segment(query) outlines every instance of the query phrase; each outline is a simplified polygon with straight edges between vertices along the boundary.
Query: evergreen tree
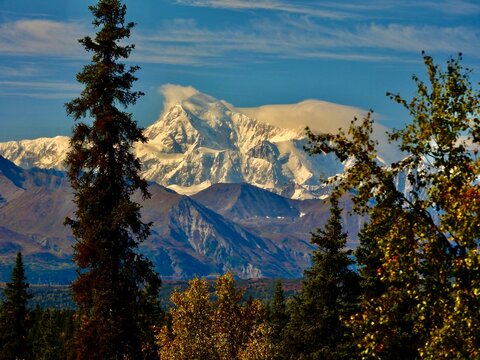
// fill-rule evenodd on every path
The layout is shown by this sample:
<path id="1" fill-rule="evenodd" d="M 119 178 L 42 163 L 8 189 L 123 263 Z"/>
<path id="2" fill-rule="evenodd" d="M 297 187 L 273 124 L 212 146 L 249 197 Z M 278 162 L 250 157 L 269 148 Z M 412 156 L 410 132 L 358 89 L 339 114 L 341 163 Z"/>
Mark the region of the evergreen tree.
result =
<path id="1" fill-rule="evenodd" d="M 28 354 L 27 331 L 28 333 L 27 318 L 28 312 L 27 307 L 27 303 L 31 296 L 28 292 L 29 285 L 26 281 L 25 273 L 21 253 L 17 252 L 16 261 L 13 269 L 11 281 L 6 284 L 5 293 L 5 301 L 1 304 L 0 321 L 0 359 L 24 359 Z"/>
<path id="2" fill-rule="evenodd" d="M 33 360 L 65 360 L 74 356 L 71 347 L 71 342 L 76 326 L 76 320 L 75 311 L 68 309 L 43 309 L 37 306 L 30 314 L 29 340 L 32 350 L 29 358 Z"/>
<path id="3" fill-rule="evenodd" d="M 274 348 L 274 359 L 282 359 L 285 353 L 282 342 L 283 338 L 282 336 L 286 326 L 288 322 L 288 318 L 285 298 L 282 283 L 279 279 L 275 285 L 275 290 L 273 298 L 268 307 L 268 321 L 271 328 L 272 337 L 272 341 Z"/>
<path id="4" fill-rule="evenodd" d="M 71 141 L 71 149 L 67 156 L 68 174 L 74 193 L 74 200 L 77 207 L 74 219 L 66 219 L 77 239 L 74 250 L 74 258 L 79 268 L 78 277 L 72 285 L 73 297 L 78 306 L 80 326 L 75 337 L 75 345 L 78 359 L 136 359 L 142 357 L 142 348 L 150 348 L 151 344 L 144 344 L 153 338 L 149 332 L 155 318 L 148 313 L 154 310 L 160 282 L 158 276 L 153 272 L 151 262 L 137 252 L 138 244 L 148 238 L 150 225 L 142 222 L 140 218 L 140 205 L 131 200 L 131 196 L 138 190 L 145 199 L 149 197 L 146 181 L 139 176 L 140 163 L 131 150 L 135 142 L 146 140 L 131 114 L 119 109 L 135 103 L 142 93 L 131 91 L 137 66 L 128 68 L 118 60 L 128 58 L 135 45 L 123 45 L 123 40 L 129 37 L 134 24 L 125 22 L 126 6 L 118 0 L 100 0 L 97 5 L 89 7 L 94 17 L 93 24 L 98 30 L 95 38 L 85 37 L 79 41 L 88 52 L 92 52 L 92 60 L 77 76 L 77 80 L 86 86 L 79 97 L 66 104 L 67 113 L 77 121 Z M 80 118 L 88 118 L 87 122 L 80 122 Z"/>
<path id="5" fill-rule="evenodd" d="M 351 258 L 352 250 L 345 250 L 347 235 L 342 231 L 341 216 L 341 210 L 336 199 L 331 198 L 331 216 L 324 229 L 312 234 L 311 243 L 317 246 L 312 255 L 312 267 L 305 271 L 300 294 L 294 297 L 290 303 L 289 309 L 290 317 L 285 333 L 285 349 L 288 349 L 290 359 L 353 359 L 356 347 L 346 323 L 356 309 L 359 291 L 359 278 L 357 273 L 351 268 L 354 262 Z"/>

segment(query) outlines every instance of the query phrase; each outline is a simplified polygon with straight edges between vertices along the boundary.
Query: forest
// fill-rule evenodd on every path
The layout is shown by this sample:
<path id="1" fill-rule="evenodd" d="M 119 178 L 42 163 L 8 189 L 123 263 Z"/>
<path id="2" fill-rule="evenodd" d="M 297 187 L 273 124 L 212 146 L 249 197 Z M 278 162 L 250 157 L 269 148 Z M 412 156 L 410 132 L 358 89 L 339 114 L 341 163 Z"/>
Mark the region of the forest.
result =
<path id="1" fill-rule="evenodd" d="M 150 224 L 141 222 L 139 205 L 130 199 L 135 191 L 149 197 L 147 183 L 138 175 L 141 165 L 131 152 L 134 142 L 147 141 L 130 114 L 122 109 L 135 103 L 142 93 L 131 91 L 138 66 L 127 67 L 117 60 L 127 58 L 135 46 L 123 44 L 135 24 L 125 22 L 126 8 L 119 0 L 101 0 L 91 8 L 97 35 L 79 40 L 93 59 L 76 77 L 85 87 L 80 96 L 66 105 L 67 112 L 76 122 L 67 161 L 69 177 L 77 210 L 74 217 L 65 221 L 76 238 L 74 258 L 79 275 L 70 288 L 77 309 L 29 308 L 31 294 L 19 252 L 0 309 L 0 359 L 340 359 L 480 359 L 480 258 L 479 254 L 480 168 L 478 153 L 480 138 L 480 94 L 471 81 L 471 71 L 463 66 L 461 53 L 441 67 L 428 54 L 422 53 L 426 76 L 412 76 L 417 92 L 410 100 L 397 93 L 386 93 L 390 99 L 406 109 L 411 121 L 388 135 L 403 153 L 402 159 L 386 166 L 378 161 L 378 144 L 372 137 L 374 119 L 372 111 L 362 119 L 353 119 L 350 127 L 333 134 L 318 134 L 306 129 L 309 142 L 305 149 L 312 157 L 330 153 L 350 164 L 341 175 L 325 180 L 331 185 L 330 218 L 324 228 L 311 230 L 310 239 L 315 248 L 298 292 L 287 299 L 280 280 L 270 302 L 244 296 L 244 290 L 229 271 L 217 278 L 213 286 L 205 279 L 192 278 L 187 288 L 173 290 L 169 307 L 161 306 L 159 296 L 161 281 L 147 258 L 137 252 L 138 243 L 148 240 Z M 358 236 L 360 245 L 354 250 L 346 248 L 347 235 L 343 230 L 339 200 L 348 196 L 354 204 L 353 212 L 367 219 Z"/>

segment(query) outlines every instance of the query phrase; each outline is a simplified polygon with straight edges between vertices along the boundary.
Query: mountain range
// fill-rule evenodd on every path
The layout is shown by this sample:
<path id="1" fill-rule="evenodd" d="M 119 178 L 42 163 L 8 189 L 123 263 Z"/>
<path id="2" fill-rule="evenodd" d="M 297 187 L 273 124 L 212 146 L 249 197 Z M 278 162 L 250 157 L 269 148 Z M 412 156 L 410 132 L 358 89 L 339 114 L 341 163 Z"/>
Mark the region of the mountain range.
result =
<path id="1" fill-rule="evenodd" d="M 141 203 L 143 220 L 153 222 L 152 235 L 140 248 L 153 262 L 157 271 L 165 278 L 182 279 L 195 275 L 210 276 L 230 270 L 241 278 L 278 277 L 290 278 L 301 276 L 304 269 L 309 266 L 312 247 L 309 242 L 309 233 L 325 223 L 329 215 L 328 206 L 323 199 L 327 198 L 329 190 L 322 185 L 322 179 L 342 172 L 345 166 L 330 155 L 308 156 L 302 148 L 306 143 L 304 128 L 294 119 L 303 116 L 317 129 L 322 122 L 311 118 L 313 113 L 326 104 L 311 100 L 287 107 L 274 106 L 251 109 L 241 109 L 191 88 L 170 86 L 165 89 L 165 108 L 158 120 L 144 130 L 149 142 L 135 145 L 135 151 L 143 165 L 142 175 L 150 182 L 151 199 L 144 201 L 139 197 L 135 200 Z M 69 145 L 68 136 L 0 143 L 0 280 L 9 279 L 9 267 L 16 252 L 22 250 L 32 282 L 68 282 L 76 275 L 71 259 L 74 240 L 69 229 L 63 225 L 64 217 L 74 215 L 71 189 L 64 172 L 64 161 Z M 345 228 L 350 234 L 349 246 L 353 247 L 361 218 L 344 216 Z M 339 107 L 342 118 L 351 114 L 351 108 Z M 347 213 L 351 205 L 346 199 L 342 204 Z"/>
<path id="2" fill-rule="evenodd" d="M 341 116 L 330 122 L 312 117 L 315 110 L 322 115 L 322 109 L 333 114 L 332 104 L 312 100 L 303 102 L 287 108 L 278 106 L 263 107 L 255 109 L 237 109 L 232 105 L 192 89 L 188 91 L 181 87 L 173 97 L 172 90 L 164 92 L 172 98 L 166 98 L 164 111 L 157 121 L 144 130 L 149 142 L 135 144 L 135 151 L 143 165 L 142 175 L 147 179 L 186 195 L 193 194 L 217 183 L 248 183 L 286 197 L 297 199 L 317 198 L 328 193 L 321 180 L 342 172 L 345 166 L 331 155 L 310 156 L 303 150 L 306 143 L 305 126 L 309 125 L 316 130 L 329 131 L 337 127 L 346 127 L 353 117 L 352 112 L 348 107 L 335 108 Z M 0 143 L 0 154 L 22 168 L 37 168 L 64 170 L 64 161 L 69 145 L 69 138 L 64 136 Z M 391 157 L 390 150 L 383 140 L 381 157 L 387 160 Z M 384 128 L 377 126 L 376 133 L 380 139 Z M 298 122 L 304 117 L 305 123 Z"/>
<path id="3" fill-rule="evenodd" d="M 135 200 L 141 202 L 143 221 L 153 222 L 151 237 L 140 248 L 153 261 L 156 270 L 162 277 L 175 279 L 188 278 L 195 275 L 210 276 L 230 270 L 241 278 L 276 277 L 292 278 L 301 276 L 303 269 L 309 266 L 312 247 L 309 242 L 309 232 L 324 224 L 329 215 L 328 207 L 322 199 L 300 200 L 289 199 L 246 183 L 216 184 L 192 196 L 182 195 L 153 182 L 149 186 L 152 197 L 142 202 L 140 196 Z M 16 251 L 22 251 L 29 271 L 29 280 L 35 283 L 62 283 L 70 281 L 75 275 L 74 266 L 71 259 L 74 240 L 68 227 L 63 226 L 63 219 L 74 214 L 71 189 L 64 173 L 58 170 L 34 169 L 23 169 L 0 156 L 0 270 L 1 280 L 8 279 L 10 266 Z M 359 224 L 359 219 L 345 216 L 346 228 L 355 234 Z M 349 201 L 344 201 L 344 207 L 349 208 Z"/>

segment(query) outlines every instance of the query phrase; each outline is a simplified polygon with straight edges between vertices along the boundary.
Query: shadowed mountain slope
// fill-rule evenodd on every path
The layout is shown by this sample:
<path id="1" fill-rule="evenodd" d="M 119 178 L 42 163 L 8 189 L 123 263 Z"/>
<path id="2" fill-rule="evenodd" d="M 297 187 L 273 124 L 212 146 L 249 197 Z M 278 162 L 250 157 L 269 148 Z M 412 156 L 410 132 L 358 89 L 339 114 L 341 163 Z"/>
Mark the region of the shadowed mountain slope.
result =
<path id="1" fill-rule="evenodd" d="M 220 184 L 204 191 L 193 198 L 180 194 L 155 183 L 150 183 L 151 198 L 144 201 L 137 199 L 143 205 L 142 214 L 144 221 L 153 223 L 151 237 L 140 247 L 153 262 L 157 271 L 165 278 L 187 278 L 195 275 L 210 276 L 230 270 L 241 278 L 276 277 L 298 277 L 309 264 L 310 247 L 308 232 L 314 229 L 304 229 L 295 224 L 309 218 L 301 211 L 322 212 L 328 213 L 328 208 L 321 200 L 295 201 L 247 184 Z M 7 268 L 12 262 L 16 251 L 24 252 L 26 265 L 30 272 L 30 279 L 41 282 L 67 282 L 75 275 L 71 258 L 74 240 L 68 227 L 63 226 L 64 217 L 74 214 L 71 189 L 63 172 L 37 169 L 24 170 L 0 156 L 0 273 L 8 274 Z"/>

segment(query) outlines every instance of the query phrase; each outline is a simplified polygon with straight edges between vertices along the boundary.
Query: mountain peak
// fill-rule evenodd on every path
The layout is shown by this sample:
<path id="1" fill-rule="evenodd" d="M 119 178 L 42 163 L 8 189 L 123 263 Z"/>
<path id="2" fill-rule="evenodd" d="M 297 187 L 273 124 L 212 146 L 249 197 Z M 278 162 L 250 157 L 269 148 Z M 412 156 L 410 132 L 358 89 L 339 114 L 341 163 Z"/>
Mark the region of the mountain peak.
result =
<path id="1" fill-rule="evenodd" d="M 193 198 L 213 210 L 225 216 L 233 218 L 284 217 L 295 217 L 299 215 L 298 211 L 291 206 L 288 199 L 255 186 L 245 183 L 230 184 L 218 183 L 204 190 L 193 196 Z M 217 200 L 222 198 L 222 202 Z"/>
<path id="2" fill-rule="evenodd" d="M 211 96 L 196 92 L 192 93 L 180 88 L 188 93 L 182 97 L 176 96 L 177 103 L 173 104 L 168 97 L 167 102 L 172 106 L 166 110 L 156 123 L 146 129 L 146 135 L 151 139 L 148 144 L 137 146 L 137 153 L 144 164 L 148 164 L 147 177 L 181 192 L 192 193 L 191 189 L 203 189 L 212 184 L 221 182 L 230 183 L 246 182 L 288 196 L 300 196 L 320 187 L 319 174 L 315 165 L 319 161 L 304 155 L 303 146 L 306 142 L 305 136 L 302 131 L 281 128 L 258 121 L 234 110 L 227 104 Z M 309 189 L 302 187 L 308 183 Z"/>
<path id="3" fill-rule="evenodd" d="M 167 85 L 161 88 L 165 98 L 165 108 L 159 119 L 145 130 L 145 134 L 149 140 L 146 144 L 140 143 L 135 144 L 135 151 L 143 165 L 142 175 L 148 180 L 153 181 L 182 193 L 191 194 L 217 183 L 247 183 L 288 197 L 299 198 L 319 197 L 326 191 L 319 178 L 327 178 L 343 171 L 343 165 L 331 155 L 308 156 L 303 149 L 307 142 L 305 134 L 297 120 L 289 126 L 281 127 L 272 122 L 260 121 L 255 117 L 265 118 L 265 112 L 248 112 L 192 88 L 173 85 Z M 4 143 L 0 143 L 0 154 L 24 168 L 34 167 L 64 169 L 64 159 L 69 147 L 69 140 L 66 136 Z M 318 103 L 312 99 L 296 105 L 276 105 L 272 113 L 272 107 L 263 107 L 268 116 L 272 114 L 279 118 L 292 119 L 300 118 L 318 108 Z"/>

